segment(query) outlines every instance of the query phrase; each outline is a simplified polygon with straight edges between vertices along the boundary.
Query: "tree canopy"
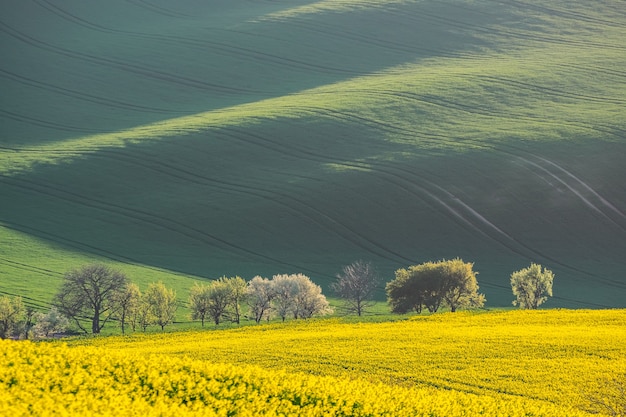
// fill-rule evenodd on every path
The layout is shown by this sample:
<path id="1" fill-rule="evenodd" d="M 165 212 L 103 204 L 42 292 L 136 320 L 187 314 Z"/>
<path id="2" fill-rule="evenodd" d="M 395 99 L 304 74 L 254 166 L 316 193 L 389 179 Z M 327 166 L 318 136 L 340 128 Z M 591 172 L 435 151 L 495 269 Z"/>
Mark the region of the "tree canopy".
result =
<path id="1" fill-rule="evenodd" d="M 478 286 L 476 274 L 473 270 L 473 264 L 463 262 L 460 258 L 450 260 L 444 260 L 437 262 L 428 262 L 397 270 L 395 274 L 396 278 L 387 284 L 386 289 L 389 303 L 394 313 L 405 313 L 411 311 L 421 313 L 424 306 L 432 313 L 438 311 L 442 304 L 448 306 L 453 312 L 462 308 L 472 308 L 483 307 L 485 300 L 484 295 L 478 293 Z"/>
<path id="2" fill-rule="evenodd" d="M 165 326 L 173 322 L 178 306 L 176 297 L 176 293 L 173 289 L 169 289 L 161 282 L 149 284 L 144 295 L 147 303 L 150 307 L 150 311 L 155 323 L 159 325 L 163 331 Z"/>
<path id="3" fill-rule="evenodd" d="M 128 278 L 122 272 L 115 270 L 104 264 L 90 264 L 66 273 L 60 289 L 56 295 L 55 300 L 61 313 L 74 321 L 79 328 L 88 333 L 87 327 L 83 323 L 84 318 L 91 322 L 91 330 L 92 334 L 98 334 L 110 318 L 115 314 L 117 306 L 116 301 L 117 295 L 128 285 Z"/>
<path id="4" fill-rule="evenodd" d="M 538 264 L 532 263 L 529 267 L 513 272 L 510 280 L 513 293 L 516 297 L 512 304 L 524 309 L 536 309 L 547 300 L 548 296 L 552 296 L 552 290 L 554 275 L 552 271 Z"/>
<path id="5" fill-rule="evenodd" d="M 358 260 L 344 267 L 341 273 L 337 275 L 337 281 L 332 284 L 332 288 L 344 301 L 344 308 L 347 313 L 356 313 L 359 317 L 365 312 L 366 308 L 374 304 L 373 297 L 379 283 L 380 279 L 373 267 L 371 263 Z"/>

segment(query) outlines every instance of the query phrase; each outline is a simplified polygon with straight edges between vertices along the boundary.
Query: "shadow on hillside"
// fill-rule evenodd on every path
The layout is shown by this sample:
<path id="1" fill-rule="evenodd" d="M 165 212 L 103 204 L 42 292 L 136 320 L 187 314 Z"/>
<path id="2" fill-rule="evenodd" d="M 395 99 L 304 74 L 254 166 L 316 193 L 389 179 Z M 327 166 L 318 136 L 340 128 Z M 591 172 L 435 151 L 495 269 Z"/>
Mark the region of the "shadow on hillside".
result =
<path id="1" fill-rule="evenodd" d="M 171 118 L 280 96 L 376 72 L 402 64 L 428 58 L 455 57 L 489 47 L 480 37 L 489 25 L 511 18 L 505 7 L 483 9 L 478 5 L 426 2 L 342 11 L 327 10 L 274 20 L 257 20 L 290 5 L 267 2 L 240 3 L 232 2 L 186 2 L 182 4 L 112 1 L 87 7 L 77 3 L 59 5 L 41 0 L 34 2 L 24 2 L 0 9 L 0 43 L 4 59 L 0 71 L 0 88 L 3 92 L 0 114 L 3 120 L 0 137 L 4 144 L 21 145 L 63 140 L 95 133 L 116 131 Z M 312 2 L 296 2 L 303 6 Z"/>

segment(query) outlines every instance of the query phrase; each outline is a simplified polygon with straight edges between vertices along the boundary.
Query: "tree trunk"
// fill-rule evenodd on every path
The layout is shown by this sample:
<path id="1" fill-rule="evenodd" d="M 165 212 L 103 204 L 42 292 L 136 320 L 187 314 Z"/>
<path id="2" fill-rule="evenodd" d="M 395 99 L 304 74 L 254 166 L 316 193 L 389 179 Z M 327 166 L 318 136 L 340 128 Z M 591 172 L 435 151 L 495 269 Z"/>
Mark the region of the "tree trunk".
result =
<path id="1" fill-rule="evenodd" d="M 97 308 L 94 309 L 94 314 L 92 322 L 92 333 L 95 334 L 99 334 L 100 332 L 100 310 Z"/>

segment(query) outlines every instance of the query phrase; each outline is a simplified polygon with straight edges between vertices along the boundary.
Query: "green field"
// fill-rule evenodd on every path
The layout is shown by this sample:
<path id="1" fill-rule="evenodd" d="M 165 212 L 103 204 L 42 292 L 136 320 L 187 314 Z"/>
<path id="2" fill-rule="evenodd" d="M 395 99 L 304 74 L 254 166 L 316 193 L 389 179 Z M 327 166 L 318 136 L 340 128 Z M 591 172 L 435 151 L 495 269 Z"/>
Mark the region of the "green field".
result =
<path id="1" fill-rule="evenodd" d="M 624 307 L 626 297 L 626 10 L 619 0 L 500 0 L 326 0 L 242 1 L 90 0 L 28 0 L 0 3 L 0 265 L 0 293 L 19 294 L 31 305 L 46 308 L 65 271 L 93 261 L 106 261 L 121 269 L 142 286 L 161 279 L 184 299 L 194 280 L 304 272 L 329 293 L 328 285 L 343 266 L 359 258 L 372 262 L 389 282 L 395 269 L 424 261 L 458 257 L 473 263 L 489 306 L 510 306 L 509 274 L 536 261 L 556 272 L 554 295 L 547 307 Z"/>

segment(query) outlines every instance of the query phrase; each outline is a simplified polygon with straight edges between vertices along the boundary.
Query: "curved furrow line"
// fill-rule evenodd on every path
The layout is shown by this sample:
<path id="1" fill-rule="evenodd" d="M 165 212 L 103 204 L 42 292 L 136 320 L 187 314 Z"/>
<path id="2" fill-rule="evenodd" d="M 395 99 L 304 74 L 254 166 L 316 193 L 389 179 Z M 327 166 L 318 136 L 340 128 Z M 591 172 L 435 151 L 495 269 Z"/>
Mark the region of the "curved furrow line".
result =
<path id="1" fill-rule="evenodd" d="M 566 269 L 590 276 L 607 285 L 617 288 L 626 288 L 626 282 L 606 278 L 593 273 L 562 262 L 550 256 L 540 252 L 513 237 L 499 228 L 470 206 L 457 197 L 450 193 L 444 188 L 411 172 L 406 170 L 401 170 L 420 178 L 426 183 L 440 190 L 449 200 L 454 202 L 465 210 L 476 221 L 495 233 L 500 239 L 490 236 L 495 240 L 513 252 L 530 260 L 538 258 L 547 260 Z M 515 249 L 515 246 L 519 247 L 522 251 Z M 509 243 L 502 242 L 503 239 Z M 529 256 L 530 253 L 535 256 Z"/>
<path id="2" fill-rule="evenodd" d="M 514 253 L 528 258 L 528 255 L 507 244 L 500 239 L 495 238 L 482 230 L 476 225 L 475 221 L 470 220 L 458 211 L 453 208 L 435 194 L 422 186 L 418 185 L 416 181 L 407 178 L 395 172 L 397 168 L 380 163 L 370 161 L 366 163 L 361 163 L 353 161 L 346 161 L 329 157 L 312 152 L 299 150 L 298 152 L 313 158 L 317 161 L 328 163 L 329 162 L 342 166 L 353 168 L 371 170 L 383 175 L 387 181 L 423 201 L 425 195 L 427 199 L 435 202 L 444 209 L 453 220 L 481 233 L 484 236 L 504 246 Z M 496 230 L 502 235 L 528 250 L 529 248 L 509 236 L 464 203 L 461 202 L 461 206 L 480 220 L 479 224 L 483 223 Z M 437 189 L 445 191 L 446 196 L 449 201 L 460 201 L 457 197 L 450 198 L 451 194 L 440 187 L 435 185 Z M 415 174 L 405 170 L 406 173 L 410 173 L 422 183 L 434 184 Z M 273 142 L 265 138 L 259 138 L 266 142 Z M 295 154 L 291 155 L 295 157 L 302 157 Z M 258 144 L 254 141 L 248 143 Z M 272 149 L 278 151 L 282 150 Z"/>
<path id="3" fill-rule="evenodd" d="M 463 223 L 472 225 L 472 229 L 480 229 L 475 222 L 487 226 L 488 230 L 495 231 L 500 238 L 493 237 L 485 232 L 481 231 L 482 236 L 486 235 L 490 238 L 514 253 L 529 259 L 539 256 L 540 258 L 548 260 L 569 270 L 575 271 L 590 276 L 594 277 L 610 285 L 625 286 L 622 282 L 601 277 L 595 274 L 570 265 L 565 264 L 547 255 L 538 252 L 524 243 L 518 241 L 494 225 L 476 211 L 441 187 L 410 171 L 405 169 L 401 169 L 396 166 L 373 161 L 369 161 L 365 166 L 346 163 L 339 160 L 335 163 L 344 165 L 369 169 L 387 174 L 404 180 L 415 187 L 416 182 L 404 177 L 389 171 L 400 171 L 413 177 L 416 177 L 418 181 L 429 184 L 436 189 L 444 192 L 449 201 L 456 202 L 469 213 L 470 217 L 476 219 L 475 221 L 470 220 L 454 209 L 448 204 L 444 204 L 442 199 L 438 197 L 432 192 L 418 185 L 419 191 L 438 203 L 451 215 L 453 219 L 462 219 Z M 481 143 L 477 143 L 478 146 L 488 149 L 499 151 L 509 155 L 516 156 L 516 154 L 488 147 Z M 522 252 L 514 247 L 515 246 L 522 248 Z M 529 257 L 529 253 L 533 255 Z"/>
<path id="4" fill-rule="evenodd" d="M 242 93 L 251 94 L 273 94 L 271 92 L 247 89 L 225 86 L 169 73 L 138 65 L 79 52 L 56 46 L 34 38 L 23 33 L 0 21 L 0 32 L 4 32 L 9 36 L 31 46 L 53 53 L 63 56 L 135 74 L 165 82 L 172 84 L 195 88 L 215 93 L 228 94 L 238 94 Z"/>
<path id="5" fill-rule="evenodd" d="M 407 92 L 399 92 L 368 90 L 349 90 L 352 92 L 356 92 L 368 94 L 374 97 L 381 96 L 387 96 L 395 98 L 402 98 L 416 102 L 441 107 L 449 110 L 451 109 L 461 111 L 469 114 L 487 117 L 499 118 L 503 117 L 508 119 L 525 120 L 533 122 L 554 123 L 548 119 L 521 115 L 510 112 L 504 112 L 494 111 L 489 108 L 476 105 L 470 106 L 444 99 L 440 97 L 435 98 L 429 95 L 423 95 Z M 558 121 L 564 125 L 572 126 L 613 136 L 621 139 L 623 130 L 613 126 L 591 125 L 569 120 L 562 119 Z M 370 119 L 361 118 L 361 119 L 365 122 L 374 123 L 396 129 L 401 129 L 401 128 Z M 404 131 L 412 135 L 419 136 L 419 132 L 405 129 Z M 442 135 L 433 135 L 444 138 L 446 137 Z M 353 118 L 360 118 L 359 116 L 353 116 Z M 421 134 L 423 139 L 428 139 Z M 304 109 L 307 107 L 297 107 Z M 323 94 L 331 94 L 329 93 L 320 93 Z M 616 130 L 618 133 L 612 130 Z"/>
<path id="6" fill-rule="evenodd" d="M 147 113 L 172 114 L 187 114 L 187 112 L 138 105 L 89 94 L 57 86 L 13 73 L 0 68 L 0 76 L 22 84 L 52 92 L 60 95 L 73 98 L 92 103 L 111 107 L 122 110 L 128 110 Z"/>
<path id="7" fill-rule="evenodd" d="M 623 27 L 623 23 L 613 21 L 605 19 L 601 19 L 581 13 L 575 12 L 571 10 L 555 9 L 557 8 L 547 7 L 544 2 L 543 5 L 533 4 L 517 0 L 490 0 L 493 2 L 497 2 L 498 4 L 507 3 L 523 10 L 532 9 L 545 12 L 549 15 L 556 15 L 569 19 L 604 25 L 614 26 L 619 28 Z"/>
<path id="8" fill-rule="evenodd" d="M 553 95 L 567 98 L 580 99 L 587 101 L 592 101 L 602 103 L 622 104 L 626 105 L 626 100 L 618 98 L 614 98 L 602 96 L 594 96 L 571 92 L 561 90 L 553 88 L 506 78 L 501 76 L 475 75 L 479 78 L 486 79 L 502 84 L 509 85 L 513 85 L 522 89 L 539 91 L 540 92 L 548 91 Z"/>
<path id="9" fill-rule="evenodd" d="M 589 208 L 606 220 L 623 231 L 626 231 L 626 228 L 613 220 L 613 219 L 603 212 L 603 210 L 595 205 L 580 192 L 560 177 L 536 163 L 522 157 L 517 156 L 519 159 L 529 165 L 531 165 L 555 180 L 567 188 L 571 192 Z M 537 171 L 531 169 L 530 171 L 537 176 L 542 177 Z"/>
<path id="10" fill-rule="evenodd" d="M 257 186 L 252 187 L 198 175 L 190 171 L 184 170 L 176 166 L 155 161 L 160 167 L 164 166 L 173 171 L 184 172 L 188 175 L 216 184 L 224 185 L 230 191 L 236 190 L 257 196 L 288 207 L 295 213 L 299 214 L 357 246 L 380 257 L 396 262 L 400 259 L 406 262 L 411 260 L 398 253 L 381 245 L 377 242 L 370 239 L 336 219 L 327 213 L 292 195 Z M 234 139 L 263 148 L 272 152 L 280 153 L 298 159 L 304 159 L 325 163 L 329 161 L 318 154 L 298 149 L 290 145 L 278 144 L 261 136 L 233 128 L 221 128 L 221 133 Z M 287 201 L 297 204 L 291 206 Z M 285 150 L 291 149 L 292 153 Z"/>
<path id="11" fill-rule="evenodd" d="M 127 2 L 132 4 L 143 9 L 165 16 L 169 17 L 182 18 L 189 19 L 187 18 L 192 18 L 195 16 L 185 14 L 175 11 L 159 6 L 153 4 L 145 0 L 126 0 Z"/>
<path id="12" fill-rule="evenodd" d="M 481 222 L 494 229 L 499 234 L 530 250 L 530 248 L 520 242 L 518 242 L 510 236 L 498 228 L 464 203 L 448 193 L 448 198 L 457 201 L 475 217 Z M 457 218 L 460 214 L 447 205 L 443 204 L 442 201 L 433 195 L 428 195 L 441 204 Z M 369 164 L 361 167 L 364 168 L 381 165 L 379 163 L 373 162 L 369 162 Z M 324 114 L 328 117 L 336 117 L 333 113 L 327 112 Z M 571 191 L 578 195 L 579 197 L 584 198 L 575 190 L 571 189 Z M 604 217 L 606 217 L 613 223 L 615 222 L 609 218 L 603 213 L 600 211 Z M 485 148 L 492 149 L 483 144 L 479 144 Z M 532 250 L 535 255 L 542 255 Z M 319 109 L 315 109 L 320 113 L 324 113 Z M 419 177 L 420 180 L 425 181 L 423 177 Z M 430 184 L 438 188 L 441 188 L 434 184 Z M 384 126 L 384 123 L 376 123 Z M 415 175 L 409 171 L 404 171 L 406 172 Z M 421 191 L 428 193 L 425 189 Z M 342 161 L 337 161 L 334 163 L 339 163 Z M 472 223 L 466 219 L 464 220 L 470 223 Z M 591 206 L 598 210 L 592 204 Z M 360 117 L 356 117 L 357 119 L 361 119 Z M 316 155 L 314 154 L 309 152 L 309 154 Z M 390 167 L 395 169 L 397 167 Z M 621 228 L 623 226 L 617 225 Z M 442 191 L 448 192 L 442 189 Z"/>
<path id="13" fill-rule="evenodd" d="M 20 224 L 4 219 L 0 219 L 0 226 L 12 230 L 32 236 L 36 236 L 42 239 L 56 243 L 66 247 L 70 247 L 78 250 L 81 252 L 87 252 L 96 254 L 100 257 L 113 261 L 127 265 L 139 267 L 157 272 L 165 273 L 182 277 L 195 279 L 198 276 L 188 274 L 180 271 L 169 269 L 165 269 L 148 265 L 132 258 L 80 242 L 62 237 L 33 227 Z M 64 275 L 55 271 L 55 274 Z"/>
<path id="14" fill-rule="evenodd" d="M 520 393 L 510 390 L 502 389 L 501 387 L 484 385 L 473 382 L 468 382 L 450 377 L 442 376 L 437 376 L 431 384 L 445 389 L 462 392 L 478 396 L 487 394 L 488 395 L 499 395 L 504 394 L 510 397 L 518 398 L 531 399 L 537 401 L 547 402 L 549 400 L 545 398 L 530 394 L 528 392 Z M 585 304 L 582 301 L 581 304 Z"/>
<path id="15" fill-rule="evenodd" d="M 67 125 L 48 121 L 31 117 L 0 109 L 0 116 L 16 121 L 31 125 L 34 125 L 55 130 L 67 132 L 75 132 L 87 134 L 91 134 L 102 133 L 102 131 L 95 130 L 86 128 Z"/>
<path id="16" fill-rule="evenodd" d="M 145 157 L 137 157 L 112 150 L 103 149 L 96 152 L 95 156 L 102 157 L 107 153 L 112 155 L 111 158 L 129 160 L 132 164 L 175 178 L 205 186 L 211 186 L 226 191 L 253 195 L 276 204 L 285 206 L 296 214 L 302 216 L 356 246 L 380 257 L 396 262 L 400 259 L 404 261 L 410 261 L 409 259 L 363 236 L 327 214 L 305 202 L 298 199 L 291 195 L 264 188 L 257 186 L 253 187 L 203 176 L 191 171 L 169 164 L 154 160 L 154 164 L 148 164 L 144 161 L 149 159 Z M 282 153 L 298 158 L 299 157 L 285 152 L 279 147 L 270 147 L 249 141 L 245 142 L 264 147 L 264 149 Z M 369 246 L 365 246 L 361 241 L 365 242 L 383 251 L 381 253 Z M 244 140 L 233 132 L 230 136 L 238 140 Z M 3 147 L 1 148 L 27 152 L 29 150 Z M 59 153 L 67 153 L 64 151 L 55 151 Z M 288 204 L 288 200 L 296 205 Z M 327 220 L 326 224 L 320 220 Z M 356 239 L 350 235 L 358 237 Z"/>
<path id="17" fill-rule="evenodd" d="M 14 187 L 49 196 L 106 212 L 109 212 L 168 230 L 194 240 L 229 251 L 238 253 L 240 255 L 252 256 L 281 265 L 303 269 L 298 266 L 245 248 L 227 241 L 221 238 L 176 221 L 140 210 L 132 209 L 87 197 L 51 186 L 22 179 L 17 179 L 0 174 L 4 182 Z"/>
<path id="18" fill-rule="evenodd" d="M 410 19 L 416 21 L 423 21 L 427 18 L 449 25 L 458 29 L 473 30 L 485 34 L 495 34 L 506 35 L 512 38 L 561 45 L 577 45 L 582 47 L 601 48 L 620 50 L 626 50 L 626 47 L 619 45 L 606 44 L 595 42 L 576 41 L 571 39 L 562 39 L 548 36 L 544 36 L 534 33 L 516 31 L 484 27 L 467 23 L 460 21 L 421 11 L 418 13 L 406 13 L 390 9 L 385 9 L 384 12 L 399 17 Z"/>
<path id="19" fill-rule="evenodd" d="M 514 120 L 524 120 L 535 123 L 541 123 L 554 124 L 556 121 L 543 117 L 537 117 L 521 115 L 511 112 L 496 111 L 477 105 L 468 106 L 438 97 L 431 100 L 423 100 L 423 102 L 444 107 L 445 108 L 450 108 L 470 114 L 479 115 L 484 117 L 503 118 Z M 623 137 L 624 130 L 616 126 L 608 126 L 597 123 L 589 124 L 575 120 L 562 119 L 558 119 L 559 125 L 575 127 L 607 135 L 613 136 L 619 139 Z M 429 98 L 432 96 L 424 96 Z"/>
<path id="20" fill-rule="evenodd" d="M 141 157 L 141 158 L 119 153 L 115 153 L 119 157 L 132 160 L 133 164 L 152 170 L 161 174 L 170 176 L 205 186 L 209 186 L 230 192 L 253 195 L 262 199 L 285 207 L 295 214 L 301 216 L 327 230 L 359 248 L 385 259 L 395 262 L 399 259 L 390 257 L 390 255 L 406 260 L 402 255 L 381 246 L 360 234 L 324 212 L 291 195 L 258 186 L 250 186 L 208 177 L 176 166 L 152 159 L 154 164 L 146 164 L 145 161 L 151 158 Z M 364 243 L 369 243 L 383 251 L 382 253 Z M 279 153 L 280 149 L 263 147 Z M 242 140 L 233 134 L 233 139 Z M 112 150 L 107 152 L 114 153 Z"/>
<path id="21" fill-rule="evenodd" d="M 293 212 L 304 217 L 330 231 L 352 244 L 380 257 L 396 262 L 400 259 L 406 262 L 410 260 L 395 252 L 390 250 L 367 238 L 325 213 L 290 195 L 258 187 L 252 187 L 207 177 L 160 161 L 154 161 L 154 165 L 145 164 L 147 157 L 136 157 L 123 153 L 110 150 L 99 150 L 103 152 L 127 159 L 131 159 L 133 164 L 149 169 L 164 175 L 168 175 L 186 181 L 190 181 L 202 185 L 209 185 L 222 190 L 250 194 L 289 208 Z M 383 253 L 364 245 L 361 241 L 368 243 L 383 251 Z M 286 201 L 296 202 L 296 206 L 287 204 Z M 132 210 L 125 207 L 112 205 L 125 210 Z M 140 212 L 143 214 L 161 218 L 146 212 Z M 180 223 L 168 219 L 160 218 L 180 225 Z M 319 219 L 325 219 L 329 224 L 322 223 Z M 280 148 L 273 148 L 270 150 L 280 152 Z M 75 193 L 75 197 L 86 198 Z M 98 204 L 107 204 L 99 200 Z M 349 236 L 349 234 L 357 237 L 357 239 Z M 308 213 L 311 210 L 313 214 Z M 271 196 L 279 197 L 278 199 Z M 392 258 L 388 255 L 395 256 Z M 167 168 L 166 172 L 163 168 Z"/>
<path id="22" fill-rule="evenodd" d="M 0 261 L 6 264 L 11 265 L 17 268 L 25 269 L 28 268 L 28 271 L 33 272 L 53 277 L 62 277 L 63 273 L 58 272 L 43 268 L 25 264 L 8 259 L 4 258 L 0 258 Z"/>
<path id="23" fill-rule="evenodd" d="M 382 132 L 398 134 L 412 139 L 419 137 L 426 142 L 430 142 L 436 145 L 441 143 L 431 138 L 435 137 L 455 143 L 450 137 L 439 134 L 425 134 L 421 132 L 401 127 L 374 119 L 356 115 L 352 113 L 336 110 L 327 110 L 322 107 L 304 106 L 297 106 L 297 108 L 310 113 L 325 117 L 329 119 L 334 119 L 342 121 L 357 122 L 369 127 L 374 128 Z"/>
<path id="24" fill-rule="evenodd" d="M 45 301 L 41 299 L 38 299 L 20 294 L 15 293 L 6 291 L 0 289 L 0 295 L 6 295 L 12 297 L 21 297 L 23 304 L 34 309 L 34 310 L 38 311 L 50 309 L 54 304 Z M 27 270 L 29 269 L 16 267 L 16 269 L 21 270 Z M 3 264 L 2 260 L 0 260 L 0 264 Z"/>
<path id="25" fill-rule="evenodd" d="M 602 67 L 595 65 L 585 65 L 585 66 L 573 64 L 560 63 L 557 65 L 568 68 L 573 68 L 578 70 L 582 70 L 594 73 L 601 73 L 618 77 L 622 78 L 626 78 L 626 71 L 621 71 L 617 69 Z"/>
<path id="26" fill-rule="evenodd" d="M 348 164 L 344 161 L 338 160 L 337 162 L 345 166 L 358 168 L 363 169 L 371 169 L 372 167 L 368 164 L 356 163 Z M 519 251 L 500 241 L 498 242 L 514 252 L 525 257 L 529 255 L 519 252 Z M 328 162 L 328 158 L 322 155 L 315 154 L 311 152 L 307 152 L 310 155 L 316 156 L 319 160 Z M 567 268 L 590 275 L 595 275 L 567 265 L 560 264 Z M 272 151 L 284 152 L 284 149 L 280 146 L 284 146 L 284 144 L 278 144 L 278 146 L 271 148 Z M 440 205 L 442 200 L 430 193 L 430 198 L 439 203 Z M 452 210 L 451 214 L 454 220 L 459 218 L 459 213 L 453 210 Z M 449 204 L 448 207 L 444 207 L 450 214 L 450 209 Z M 537 254 L 545 258 L 552 260 L 550 258 L 541 254 Z M 273 142 L 265 138 L 261 138 L 265 141 Z M 414 184 L 414 181 L 407 180 L 409 183 Z M 463 222 L 468 223 L 466 222 L 473 223 L 467 219 Z M 293 155 L 291 156 L 302 157 L 299 155 Z M 402 187 L 402 186 L 396 183 L 396 185 Z M 414 173 L 408 172 L 412 175 Z M 425 191 L 423 188 L 421 191 Z"/>
<path id="27" fill-rule="evenodd" d="M 594 303 L 586 301 L 582 301 L 565 297 L 559 296 L 554 296 L 554 295 L 550 298 L 552 299 L 575 303 L 588 308 L 589 307 L 607 309 L 615 308 L 614 307 L 605 305 L 603 304 Z"/>
<path id="28" fill-rule="evenodd" d="M 53 4 L 47 0 L 32 0 L 42 7 L 62 18 L 70 22 L 89 29 L 109 34 L 118 34 L 143 39 L 155 40 L 161 42 L 166 42 L 178 45 L 182 44 L 200 49 L 205 54 L 207 46 L 228 56 L 240 57 L 244 56 L 254 61 L 264 63 L 270 63 L 284 67 L 299 69 L 315 70 L 322 73 L 338 74 L 347 74 L 353 76 L 359 76 L 366 75 L 368 72 L 362 72 L 346 69 L 333 67 L 302 61 L 295 59 L 262 52 L 252 49 L 204 39 L 198 39 L 173 35 L 162 35 L 116 29 L 110 28 L 88 21 L 73 14 Z"/>
<path id="29" fill-rule="evenodd" d="M 626 214 L 620 210 L 594 190 L 590 185 L 579 178 L 569 171 L 554 162 L 539 156 L 533 155 L 538 159 L 552 166 L 567 176 L 572 179 L 599 200 L 600 203 L 618 215 L 623 219 L 626 219 Z"/>
<path id="30" fill-rule="evenodd" d="M 494 225 L 468 205 L 452 195 L 444 189 L 418 175 L 417 179 L 423 183 L 425 182 L 442 191 L 449 201 L 457 202 L 460 206 L 466 210 L 474 221 L 469 220 L 457 211 L 453 209 L 447 204 L 443 206 L 450 215 L 457 220 L 459 216 L 464 217 L 463 222 L 473 224 L 475 228 L 479 228 L 475 222 L 484 225 L 490 230 L 495 231 L 500 238 L 490 237 L 514 253 L 530 259 L 538 256 L 560 266 L 569 270 L 575 271 L 595 278 L 609 285 L 617 286 L 621 288 L 626 286 L 624 283 L 598 276 L 594 273 L 586 271 L 559 261 L 545 254 L 538 252 L 527 245 L 515 239 Z M 397 166 L 390 166 L 373 161 L 369 161 L 367 164 L 349 163 L 339 160 L 334 161 L 330 158 L 319 155 L 317 156 L 335 163 L 350 167 L 370 169 L 396 177 L 404 178 L 386 170 L 397 170 Z M 419 187 L 421 192 L 428 196 L 431 199 L 441 204 L 442 200 L 434 194 L 422 187 Z M 416 176 L 416 174 L 407 170 L 401 170 L 412 176 Z M 415 185 L 415 182 L 408 179 L 404 179 L 409 183 Z M 515 246 L 523 249 L 521 253 L 519 249 L 515 249 Z M 383 170 L 375 168 L 381 166 L 384 168 Z M 316 155 L 310 151 L 306 153 Z M 482 143 L 481 146 L 486 147 Z"/>
<path id="31" fill-rule="evenodd" d="M 537 252 L 523 244 L 513 239 L 513 242 L 521 246 L 535 255 L 543 259 L 546 259 L 567 269 L 582 273 L 589 276 L 593 276 L 609 285 L 621 287 L 623 283 L 617 281 L 609 280 L 578 268 L 567 265 L 548 256 Z M 422 198 L 412 190 L 397 182 L 398 178 L 408 183 L 415 188 L 416 182 L 405 178 L 400 175 L 380 170 L 373 169 L 375 171 L 386 174 L 385 179 L 395 185 L 416 196 Z M 452 208 L 447 204 L 443 204 L 442 206 L 453 220 L 469 225 L 473 230 L 480 229 L 475 223 L 468 219 L 457 211 Z M 521 252 L 505 242 L 485 232 L 481 231 L 482 235 L 488 235 L 490 238 L 511 251 L 525 258 L 533 259 L 535 257 L 527 255 L 528 253 Z M 369 164 L 355 163 L 347 163 L 344 161 L 336 161 L 343 166 L 364 169 L 372 169 Z M 417 185 L 418 190 L 426 195 L 439 204 L 442 205 L 442 200 L 431 192 Z M 323 161 L 328 162 L 328 158 L 320 154 L 319 157 Z M 274 151 L 285 152 L 281 148 L 277 149 L 273 148 Z M 395 177 L 396 181 L 390 180 L 388 176 Z M 477 218 L 486 220 L 479 213 Z M 405 170 L 404 171 L 412 175 L 416 174 Z M 501 232 L 497 227 L 494 230 Z M 504 237 L 511 238 L 505 234 Z M 258 144 L 255 141 L 250 143 Z M 417 178 L 423 180 L 423 178 L 419 177 Z M 469 208 L 471 212 L 474 209 Z M 450 194 L 444 190 L 448 195 Z M 270 141 L 266 139 L 264 141 Z M 394 169 L 397 167 L 391 167 Z"/>
<path id="32" fill-rule="evenodd" d="M 81 18 L 70 12 L 47 0 L 30 0 L 34 3 L 67 21 L 89 29 L 107 33 L 126 33 L 126 31 L 116 30 L 108 28 Z"/>
<path id="33" fill-rule="evenodd" d="M 362 33 L 336 29 L 334 26 L 321 24 L 318 22 L 315 24 L 306 24 L 302 21 L 297 22 L 287 21 L 283 21 L 280 25 L 286 25 L 305 30 L 324 36 L 333 38 L 346 39 L 363 44 L 371 48 L 372 44 L 388 50 L 403 53 L 418 54 L 452 58 L 464 58 L 466 55 L 438 49 L 433 49 L 415 45 L 415 44 L 408 45 L 383 39 L 365 35 Z M 472 60 L 479 60 L 484 58 L 478 56 L 472 56 Z"/>

